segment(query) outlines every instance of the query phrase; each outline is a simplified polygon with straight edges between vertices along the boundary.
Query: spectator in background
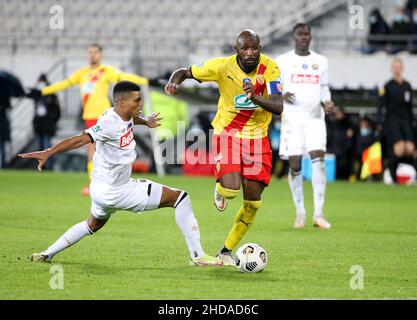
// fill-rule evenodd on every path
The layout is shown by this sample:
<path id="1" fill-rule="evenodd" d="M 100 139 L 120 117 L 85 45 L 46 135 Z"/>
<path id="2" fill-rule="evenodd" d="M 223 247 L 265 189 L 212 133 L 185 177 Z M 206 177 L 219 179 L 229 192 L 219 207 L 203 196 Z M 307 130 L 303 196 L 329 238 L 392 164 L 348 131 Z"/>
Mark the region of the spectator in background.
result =
<path id="1" fill-rule="evenodd" d="M 417 0 L 408 0 L 406 4 L 405 5 L 405 13 L 407 16 L 410 22 L 409 34 L 412 36 L 417 36 Z M 417 53 L 417 40 L 411 40 L 410 45 L 410 53 Z"/>
<path id="2" fill-rule="evenodd" d="M 403 79 L 403 73 L 404 67 L 401 59 L 397 58 L 393 60 L 391 68 L 393 79 L 389 80 L 379 92 L 378 117 L 379 124 L 384 124 L 384 132 L 389 152 L 389 157 L 388 166 L 393 182 L 396 183 L 396 170 L 400 162 L 411 163 L 411 158 L 415 149 L 412 125 L 413 120 L 412 107 L 412 89 L 410 83 Z"/>
<path id="3" fill-rule="evenodd" d="M 389 46 L 387 49 L 388 53 L 395 54 L 402 51 L 407 50 L 408 44 L 406 39 L 409 34 L 410 28 L 409 16 L 405 13 L 405 9 L 401 6 L 396 6 L 396 12 L 394 16 L 394 20 L 390 31 L 390 35 L 395 36 L 401 37 L 401 39 L 395 40 L 393 39 L 389 41 Z"/>
<path id="4" fill-rule="evenodd" d="M 24 90 L 19 80 L 15 76 L 8 72 L 4 70 L 0 69 L 0 168 L 7 168 L 6 157 L 6 143 L 11 141 L 11 131 L 7 110 L 11 108 L 10 99 L 12 97 L 21 97 L 25 95 Z"/>
<path id="5" fill-rule="evenodd" d="M 50 94 L 52 95 L 34 97 L 35 113 L 33 121 L 33 127 L 36 134 L 39 145 L 39 149 L 43 150 L 48 148 L 52 145 L 51 142 L 52 137 L 55 136 L 57 129 L 57 123 L 60 117 L 60 106 L 56 94 Z M 40 74 L 36 87 L 39 91 L 50 84 L 45 74 Z M 45 165 L 45 169 L 52 169 L 52 157 Z M 30 94 L 29 97 L 33 97 Z"/>
<path id="6" fill-rule="evenodd" d="M 360 118 L 358 131 L 356 135 L 355 157 L 354 168 L 354 178 L 355 180 L 359 179 L 361 171 L 362 165 L 362 156 L 363 152 L 375 142 L 376 142 L 376 138 L 373 123 L 369 117 L 364 116 Z"/>
<path id="7" fill-rule="evenodd" d="M 390 31 L 389 27 L 383 16 L 378 8 L 374 8 L 371 12 L 369 16 L 369 31 L 368 38 L 367 43 L 368 41 L 368 47 L 363 50 L 363 52 L 368 54 L 372 54 L 378 51 L 386 49 L 387 41 L 382 39 L 375 39 L 375 37 L 389 35 Z"/>
<path id="8" fill-rule="evenodd" d="M 336 169 L 337 179 L 348 179 L 352 173 L 354 156 L 354 131 L 353 126 L 343 108 L 337 108 L 334 114 L 328 116 L 328 143 L 328 151 L 336 155 Z"/>

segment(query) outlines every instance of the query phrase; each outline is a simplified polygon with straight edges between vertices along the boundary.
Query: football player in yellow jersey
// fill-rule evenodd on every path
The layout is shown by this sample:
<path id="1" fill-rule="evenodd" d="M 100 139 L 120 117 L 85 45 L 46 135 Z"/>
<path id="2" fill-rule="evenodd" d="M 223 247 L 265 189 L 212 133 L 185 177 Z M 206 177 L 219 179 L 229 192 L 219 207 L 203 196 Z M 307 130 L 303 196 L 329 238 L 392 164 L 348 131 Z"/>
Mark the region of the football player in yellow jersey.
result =
<path id="1" fill-rule="evenodd" d="M 102 64 L 102 47 L 97 44 L 91 44 L 88 48 L 87 52 L 89 65 L 77 70 L 65 80 L 55 83 L 43 88 L 41 92 L 35 93 L 32 88 L 31 96 L 41 95 L 49 95 L 69 88 L 79 84 L 82 101 L 83 112 L 82 117 L 85 123 L 86 129 L 90 128 L 96 124 L 98 119 L 103 112 L 111 106 L 111 102 L 108 98 L 108 91 L 110 84 L 124 80 L 131 81 L 139 85 L 148 85 L 148 79 L 132 74 L 124 73 L 112 66 Z M 91 180 L 92 164 L 94 149 L 94 144 L 87 145 L 87 155 L 88 161 L 87 168 L 89 177 Z M 89 184 L 82 191 L 83 195 L 89 196 Z"/>
<path id="2" fill-rule="evenodd" d="M 242 184 L 243 192 L 243 202 L 235 218 L 233 226 L 217 256 L 229 265 L 236 265 L 231 252 L 242 238 L 254 220 L 257 212 L 261 205 L 261 195 L 271 176 L 271 165 L 272 155 L 268 138 L 268 126 L 271 120 L 272 114 L 280 115 L 283 110 L 283 103 L 281 94 L 280 71 L 274 60 L 260 53 L 261 49 L 259 36 L 251 30 L 244 30 L 237 36 L 235 48 L 236 54 L 229 57 L 211 59 L 201 64 L 177 70 L 171 76 L 165 90 L 168 95 L 176 94 L 181 83 L 186 79 L 194 79 L 200 82 L 207 81 L 214 81 L 219 85 L 220 96 L 217 113 L 212 123 L 214 129 L 212 149 L 216 162 L 216 185 L 214 195 L 214 203 L 219 211 L 225 211 L 227 200 L 235 198 L 238 194 Z"/>

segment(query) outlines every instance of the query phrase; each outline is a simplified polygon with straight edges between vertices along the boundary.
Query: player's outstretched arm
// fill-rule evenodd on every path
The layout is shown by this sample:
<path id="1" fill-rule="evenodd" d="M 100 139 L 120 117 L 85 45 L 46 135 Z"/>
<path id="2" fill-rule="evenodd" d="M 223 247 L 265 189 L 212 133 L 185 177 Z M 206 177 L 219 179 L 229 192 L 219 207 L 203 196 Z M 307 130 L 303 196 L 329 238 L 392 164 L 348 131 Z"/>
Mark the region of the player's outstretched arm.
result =
<path id="1" fill-rule="evenodd" d="M 174 95 L 178 93 L 179 86 L 180 86 L 185 79 L 192 79 L 193 77 L 191 73 L 190 69 L 182 68 L 173 72 L 166 86 L 165 87 L 165 92 L 169 95 Z"/>
<path id="2" fill-rule="evenodd" d="M 38 166 L 38 170 L 42 172 L 42 168 L 48 159 L 50 157 L 55 154 L 60 153 L 74 149 L 76 149 L 82 146 L 94 142 L 88 133 L 84 132 L 80 134 L 63 140 L 59 142 L 50 148 L 40 151 L 21 154 L 17 155 L 22 158 L 34 159 L 39 162 Z"/>
<path id="3" fill-rule="evenodd" d="M 152 113 L 151 115 L 144 117 L 139 116 L 134 118 L 133 120 L 135 125 L 145 125 L 150 128 L 155 128 L 161 125 L 160 121 L 164 119 L 161 117 L 159 117 L 160 113 L 159 112 L 157 113 Z"/>

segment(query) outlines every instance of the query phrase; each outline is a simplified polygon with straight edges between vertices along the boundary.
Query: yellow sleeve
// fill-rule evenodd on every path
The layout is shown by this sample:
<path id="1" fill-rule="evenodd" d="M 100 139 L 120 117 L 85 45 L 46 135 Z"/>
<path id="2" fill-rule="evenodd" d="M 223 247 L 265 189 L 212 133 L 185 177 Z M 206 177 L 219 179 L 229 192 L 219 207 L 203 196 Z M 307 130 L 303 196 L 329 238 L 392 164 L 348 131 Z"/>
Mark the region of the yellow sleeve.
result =
<path id="1" fill-rule="evenodd" d="M 61 91 L 78 84 L 80 83 L 80 78 L 81 70 L 76 70 L 71 76 L 64 80 L 50 85 L 43 88 L 42 91 L 42 95 L 49 95 Z"/>
<path id="2" fill-rule="evenodd" d="M 219 77 L 219 72 L 220 68 L 223 64 L 225 58 L 213 58 L 215 59 L 208 60 L 202 63 L 196 65 L 192 65 L 190 69 L 193 77 L 197 80 L 201 82 L 210 81 L 218 81 Z"/>
<path id="3" fill-rule="evenodd" d="M 149 84 L 149 80 L 146 78 L 133 74 L 131 74 L 123 72 L 119 72 L 117 77 L 117 81 L 130 81 L 135 83 L 139 85 L 147 85 Z"/>
<path id="4" fill-rule="evenodd" d="M 111 82 L 126 81 L 130 81 L 135 83 L 139 85 L 148 85 L 150 81 L 146 78 L 133 74 L 123 72 L 116 68 L 112 66 L 108 66 L 106 67 L 110 75 L 109 76 Z"/>
<path id="5" fill-rule="evenodd" d="M 275 62 L 270 62 L 272 63 L 268 64 L 266 71 L 265 78 L 266 83 L 273 81 L 280 81 L 281 72 L 278 66 Z"/>

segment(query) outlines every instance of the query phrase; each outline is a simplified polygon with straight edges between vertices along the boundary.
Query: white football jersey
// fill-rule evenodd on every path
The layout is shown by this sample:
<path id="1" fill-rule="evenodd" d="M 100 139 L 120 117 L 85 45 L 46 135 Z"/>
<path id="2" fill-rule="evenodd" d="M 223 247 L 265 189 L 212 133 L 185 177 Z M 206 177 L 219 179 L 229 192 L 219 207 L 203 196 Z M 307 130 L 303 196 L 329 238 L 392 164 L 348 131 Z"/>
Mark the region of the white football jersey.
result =
<path id="1" fill-rule="evenodd" d="M 284 101 L 283 124 L 284 120 L 291 120 L 315 118 L 324 119 L 324 111 L 321 106 L 321 102 L 330 101 L 331 97 L 328 85 L 328 62 L 327 58 L 310 50 L 310 54 L 306 56 L 299 56 L 293 50 L 277 57 L 276 61 L 281 71 L 281 77 L 283 89 L 283 94 L 289 92 L 295 94 L 295 102 L 291 104 Z"/>
<path id="2" fill-rule="evenodd" d="M 134 123 L 132 118 L 128 121 L 124 121 L 112 108 L 108 108 L 100 117 L 96 125 L 86 130 L 85 130 L 92 138 L 96 144 L 93 162 L 92 180 L 98 182 L 107 184 L 113 186 L 118 186 L 129 182 L 132 169 L 132 164 L 135 160 L 137 156 L 135 149 L 136 143 L 134 139 L 133 129 Z"/>

